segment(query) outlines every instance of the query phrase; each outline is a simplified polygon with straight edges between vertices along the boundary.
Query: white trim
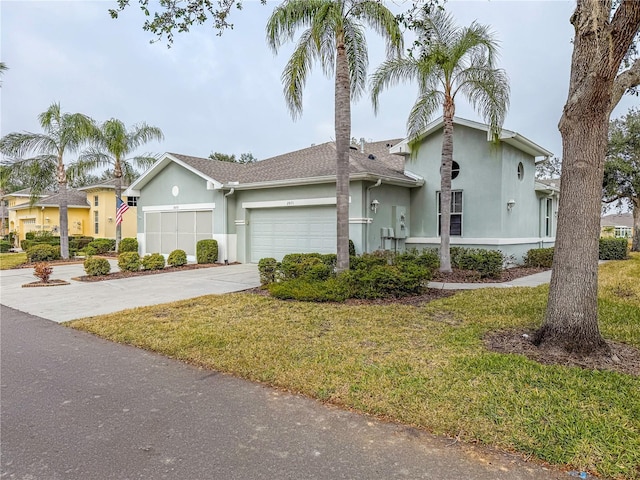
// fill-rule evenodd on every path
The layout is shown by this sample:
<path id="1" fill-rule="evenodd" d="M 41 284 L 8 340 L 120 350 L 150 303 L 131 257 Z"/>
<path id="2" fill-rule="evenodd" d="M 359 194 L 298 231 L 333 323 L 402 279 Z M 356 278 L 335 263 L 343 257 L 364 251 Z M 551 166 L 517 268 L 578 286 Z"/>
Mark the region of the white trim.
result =
<path id="1" fill-rule="evenodd" d="M 555 237 L 540 237 L 506 238 L 466 238 L 451 236 L 450 241 L 451 245 L 509 245 L 530 244 L 544 242 L 544 243 L 555 242 Z M 404 241 L 408 244 L 440 244 L 441 240 L 440 237 L 409 237 Z"/>
<path id="2" fill-rule="evenodd" d="M 349 218 L 349 223 L 352 224 L 369 224 L 373 223 L 373 219 L 371 218 L 366 217 L 360 218 L 354 217 L 356 218 Z"/>
<path id="3" fill-rule="evenodd" d="M 142 212 L 155 212 L 180 211 L 210 210 L 215 209 L 215 203 L 200 203 L 198 204 L 192 204 L 170 205 L 144 206 L 142 208 Z"/>
<path id="4" fill-rule="evenodd" d="M 235 225 L 238 226 L 243 226 L 247 225 L 246 220 L 244 219 L 236 219 L 235 221 Z"/>
<path id="5" fill-rule="evenodd" d="M 320 198 L 308 198 L 284 200 L 261 201 L 251 202 L 242 202 L 242 208 L 245 209 L 272 208 L 289 207 L 310 206 L 332 205 L 336 205 L 336 197 L 324 197 Z M 351 197 L 349 197 L 349 203 L 351 203 Z"/>

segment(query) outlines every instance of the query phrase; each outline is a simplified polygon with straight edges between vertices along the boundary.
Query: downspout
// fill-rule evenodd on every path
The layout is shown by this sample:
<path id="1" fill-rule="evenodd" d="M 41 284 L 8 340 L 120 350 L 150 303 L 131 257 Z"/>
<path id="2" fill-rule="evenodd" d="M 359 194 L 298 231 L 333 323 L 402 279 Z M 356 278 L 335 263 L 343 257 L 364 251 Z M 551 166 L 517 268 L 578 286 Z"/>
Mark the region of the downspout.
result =
<path id="1" fill-rule="evenodd" d="M 224 229 L 225 249 L 225 253 L 224 264 L 228 266 L 228 251 L 229 247 L 228 228 L 227 222 L 228 214 L 227 210 L 228 204 L 227 197 L 233 195 L 236 189 L 231 188 L 229 192 L 224 195 L 224 200 L 223 211 L 224 215 L 223 224 Z"/>
<path id="2" fill-rule="evenodd" d="M 367 187 L 366 198 L 366 203 L 365 208 L 368 213 L 369 212 L 371 199 L 370 198 L 370 190 L 380 186 L 382 182 L 382 180 L 380 177 L 375 184 L 371 186 Z M 369 241 L 368 237 L 369 225 L 370 222 L 367 221 L 365 231 L 365 252 L 369 252 Z M 373 222 L 373 218 L 372 220 L 371 224 Z"/>

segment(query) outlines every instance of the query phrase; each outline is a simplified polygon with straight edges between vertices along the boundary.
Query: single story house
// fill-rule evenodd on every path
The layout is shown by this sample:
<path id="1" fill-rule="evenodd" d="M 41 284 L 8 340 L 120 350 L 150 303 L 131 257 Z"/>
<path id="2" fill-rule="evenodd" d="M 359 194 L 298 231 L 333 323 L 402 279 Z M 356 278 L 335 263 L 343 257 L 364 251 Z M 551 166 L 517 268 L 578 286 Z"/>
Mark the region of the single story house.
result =
<path id="1" fill-rule="evenodd" d="M 633 238 L 633 215 L 629 212 L 624 213 L 617 213 L 606 215 L 601 217 L 601 237 L 629 238 Z"/>
<path id="2" fill-rule="evenodd" d="M 141 254 L 158 252 L 167 255 L 174 249 L 183 249 L 193 260 L 197 241 L 212 237 L 219 242 L 219 262 L 256 262 L 265 257 L 281 258 L 288 253 L 311 252 L 336 253 L 335 143 L 328 142 L 249 164 L 237 164 L 167 152 L 126 190 L 125 195 L 137 198 L 137 235 Z M 497 144 L 490 138 L 488 125 L 456 117 L 454 132 L 454 161 L 451 234 L 451 245 L 497 249 L 519 262 L 529 249 L 554 245 L 559 188 L 553 181 L 540 181 L 535 178 L 535 164 L 553 154 L 520 134 L 504 129 Z M 350 237 L 359 253 L 385 249 L 400 251 L 410 248 L 430 248 L 439 246 L 439 212 L 440 166 L 443 123 L 441 118 L 426 126 L 418 150 L 413 155 L 406 139 L 393 139 L 352 145 L 350 153 Z"/>
<path id="3" fill-rule="evenodd" d="M 75 189 L 69 189 L 67 193 L 68 215 L 68 235 L 91 236 L 98 238 L 115 238 L 115 216 L 116 210 L 115 187 L 115 180 L 110 180 L 98 184 Z M 59 235 L 59 209 L 60 199 L 59 194 L 52 192 L 44 192 L 31 204 L 31 193 L 29 189 L 25 189 L 7 194 L 1 198 L 8 204 L 8 231 L 15 233 L 17 242 L 25 239 L 28 232 L 50 231 L 55 235 Z M 129 210 L 123 215 L 122 230 L 122 237 L 136 237 L 137 231 L 136 218 L 137 200 L 134 196 L 122 200 L 128 202 Z"/>

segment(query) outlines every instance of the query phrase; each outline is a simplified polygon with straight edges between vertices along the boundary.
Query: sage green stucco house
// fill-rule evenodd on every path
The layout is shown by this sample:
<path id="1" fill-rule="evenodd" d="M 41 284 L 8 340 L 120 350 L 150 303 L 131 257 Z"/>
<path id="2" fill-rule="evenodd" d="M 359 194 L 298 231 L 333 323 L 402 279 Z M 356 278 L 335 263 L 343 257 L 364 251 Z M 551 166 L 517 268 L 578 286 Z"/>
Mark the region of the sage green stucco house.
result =
<path id="1" fill-rule="evenodd" d="M 138 239 L 142 254 L 157 252 L 167 254 L 178 247 L 194 257 L 196 242 L 202 238 L 218 239 L 221 261 L 255 262 L 264 257 L 282 258 L 287 253 L 312 252 L 332 253 L 336 250 L 335 143 L 329 142 L 246 165 L 167 153 L 129 187 L 125 195 L 138 196 Z M 486 124 L 456 118 L 454 132 L 454 170 L 452 203 L 451 244 L 501 250 L 519 261 L 529 248 L 553 246 L 559 188 L 550 182 L 545 183 L 535 180 L 535 164 L 552 154 L 514 131 L 503 130 L 499 144 L 491 142 Z M 436 247 L 439 243 L 439 176 L 442 124 L 441 118 L 425 128 L 417 154 L 412 156 L 406 140 L 396 139 L 352 145 L 350 156 L 350 235 L 358 253 L 383 249 L 402 250 L 413 247 Z"/>

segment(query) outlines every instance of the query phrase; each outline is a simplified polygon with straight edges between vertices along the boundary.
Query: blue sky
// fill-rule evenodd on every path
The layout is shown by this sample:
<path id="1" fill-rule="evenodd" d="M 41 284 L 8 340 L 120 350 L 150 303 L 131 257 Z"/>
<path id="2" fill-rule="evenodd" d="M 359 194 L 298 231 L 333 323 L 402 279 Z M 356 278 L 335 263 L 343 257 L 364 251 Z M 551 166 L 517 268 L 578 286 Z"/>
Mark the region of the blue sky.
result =
<path id="1" fill-rule="evenodd" d="M 266 45 L 264 27 L 274 5 L 245 0 L 243 10 L 232 13 L 235 28 L 218 37 L 209 25 L 176 36 L 173 47 L 168 49 L 165 42 L 149 43 L 156 37 L 142 30 L 144 18 L 136 2 L 115 21 L 107 13 L 116 0 L 86 1 L 0 1 L 1 59 L 11 69 L 4 74 L 1 95 L 0 135 L 15 131 L 40 131 L 36 116 L 54 102 L 60 102 L 65 111 L 85 113 L 100 121 L 115 117 L 130 125 L 143 121 L 163 129 L 166 141 L 150 144 L 145 151 L 160 152 L 169 151 L 203 157 L 214 151 L 238 154 L 251 151 L 259 160 L 333 139 L 333 83 L 316 66 L 304 91 L 304 113 L 294 122 L 283 99 L 280 75 L 292 48 L 283 48 L 276 57 Z M 446 5 L 460 26 L 474 21 L 490 25 L 501 43 L 501 67 L 505 68 L 511 80 L 511 105 L 504 127 L 519 132 L 561 157 L 561 139 L 557 127 L 567 95 L 573 31 L 569 21 L 574 1 L 476 1 L 451 1 Z M 377 117 L 367 96 L 352 106 L 352 137 L 378 140 L 405 136 L 405 121 L 415 99 L 416 89 L 408 83 L 383 92 Z M 370 72 L 384 59 L 384 43 L 373 34 L 369 36 Z M 463 100 L 457 100 L 457 115 L 473 120 L 481 120 Z M 625 97 L 612 116 L 620 116 L 639 101 L 636 97 Z M 398 13 L 409 5 L 399 0 L 386 4 Z"/>

